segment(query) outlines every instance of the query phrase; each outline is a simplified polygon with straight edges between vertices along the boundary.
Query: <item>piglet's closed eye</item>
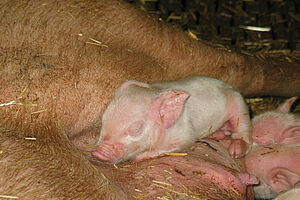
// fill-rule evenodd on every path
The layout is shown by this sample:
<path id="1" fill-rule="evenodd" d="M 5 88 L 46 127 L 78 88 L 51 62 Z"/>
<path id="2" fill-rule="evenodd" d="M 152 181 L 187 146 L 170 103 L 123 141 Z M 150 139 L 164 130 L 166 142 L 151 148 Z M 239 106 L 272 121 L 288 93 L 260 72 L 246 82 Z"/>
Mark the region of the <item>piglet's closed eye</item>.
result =
<path id="1" fill-rule="evenodd" d="M 137 121 L 133 123 L 124 131 L 124 135 L 126 136 L 130 135 L 128 136 L 136 137 L 140 135 L 141 135 L 143 127 L 143 121 L 139 120 L 141 121 Z"/>

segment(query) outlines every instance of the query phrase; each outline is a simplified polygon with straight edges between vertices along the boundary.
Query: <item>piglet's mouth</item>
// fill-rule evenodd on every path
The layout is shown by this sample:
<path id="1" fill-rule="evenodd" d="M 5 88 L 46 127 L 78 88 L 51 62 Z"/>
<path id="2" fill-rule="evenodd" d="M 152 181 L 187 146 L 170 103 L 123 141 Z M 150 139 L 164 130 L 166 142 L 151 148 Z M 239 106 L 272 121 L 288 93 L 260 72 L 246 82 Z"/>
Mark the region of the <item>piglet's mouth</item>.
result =
<path id="1" fill-rule="evenodd" d="M 121 160 L 121 159 L 123 155 L 124 154 L 122 149 L 122 145 L 118 144 L 116 144 L 102 143 L 97 146 L 95 151 L 92 152 L 92 155 L 101 160 L 104 161 L 112 163 L 116 163 L 117 161 Z"/>

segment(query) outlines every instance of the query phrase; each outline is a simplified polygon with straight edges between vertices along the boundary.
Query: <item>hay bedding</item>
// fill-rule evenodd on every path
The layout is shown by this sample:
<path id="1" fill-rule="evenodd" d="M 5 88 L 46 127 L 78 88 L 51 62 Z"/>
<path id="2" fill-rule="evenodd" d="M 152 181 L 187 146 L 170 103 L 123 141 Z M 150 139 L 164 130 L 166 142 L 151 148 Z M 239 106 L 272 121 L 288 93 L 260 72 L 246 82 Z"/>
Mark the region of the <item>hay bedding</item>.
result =
<path id="1" fill-rule="evenodd" d="M 241 1 L 216 0 L 125 0 L 131 3 L 135 4 L 143 10 L 160 19 L 171 24 L 177 28 L 187 31 L 191 37 L 200 40 L 218 48 L 226 49 L 229 51 L 233 50 L 262 59 L 270 58 L 290 62 L 300 62 L 300 2 L 295 1 L 275 0 L 239 0 Z M 256 114 L 276 108 L 284 99 L 280 97 L 262 97 L 258 98 L 251 98 L 247 99 L 252 115 Z M 300 112 L 300 105 L 294 109 Z"/>
<path id="2" fill-rule="evenodd" d="M 262 0 L 258 1 L 250 0 L 239 1 L 195 0 L 165 0 L 161 1 L 157 0 L 139 0 L 133 1 L 128 0 L 129 2 L 137 4 L 142 9 L 156 16 L 162 20 L 170 23 L 174 26 L 182 29 L 188 32 L 190 36 L 196 39 L 203 40 L 212 45 L 221 48 L 230 50 L 231 49 L 263 59 L 272 56 L 277 59 L 284 60 L 290 62 L 300 62 L 300 42 L 299 37 L 300 17 L 297 10 L 300 6 L 293 2 L 287 2 L 278 0 L 270 1 L 266 1 Z M 248 99 L 251 109 L 257 112 L 267 109 L 272 109 L 277 106 L 280 99 L 270 97 L 268 98 L 256 98 Z M 161 188 L 166 194 L 165 199 L 172 199 L 173 195 L 183 196 L 183 198 L 193 198 L 198 199 L 187 191 L 174 188 L 162 181 L 156 181 L 156 186 Z M 234 187 L 228 194 L 230 199 L 237 199 Z M 144 194 L 137 188 L 136 193 L 142 195 Z M 115 170 L 126 170 L 126 166 L 123 167 Z M 138 195 L 137 200 L 144 197 Z M 213 191 L 213 193 L 216 196 L 217 191 Z M 199 199 L 201 199 L 201 194 L 198 194 Z M 209 185 L 203 184 L 204 187 Z"/>

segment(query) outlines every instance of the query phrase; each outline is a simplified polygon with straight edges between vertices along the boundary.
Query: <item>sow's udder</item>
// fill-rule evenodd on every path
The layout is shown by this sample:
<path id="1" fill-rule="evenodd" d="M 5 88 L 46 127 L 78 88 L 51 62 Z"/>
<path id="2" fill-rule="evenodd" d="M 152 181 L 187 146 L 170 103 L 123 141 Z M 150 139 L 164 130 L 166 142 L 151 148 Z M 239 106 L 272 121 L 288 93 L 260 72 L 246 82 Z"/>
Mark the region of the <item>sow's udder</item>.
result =
<path id="1" fill-rule="evenodd" d="M 195 148 L 187 153 L 185 156 L 165 156 L 137 163 L 127 162 L 120 165 L 107 165 L 100 161 L 93 160 L 94 164 L 99 167 L 108 178 L 121 185 L 133 198 L 142 199 L 155 199 L 167 197 L 170 199 L 244 199 L 253 199 L 253 193 L 252 189 L 246 190 L 246 184 L 253 184 L 258 183 L 256 179 L 242 172 L 244 171 L 243 165 L 237 160 L 232 159 L 226 149 L 221 146 L 218 142 L 211 140 L 203 140 L 196 144 Z"/>

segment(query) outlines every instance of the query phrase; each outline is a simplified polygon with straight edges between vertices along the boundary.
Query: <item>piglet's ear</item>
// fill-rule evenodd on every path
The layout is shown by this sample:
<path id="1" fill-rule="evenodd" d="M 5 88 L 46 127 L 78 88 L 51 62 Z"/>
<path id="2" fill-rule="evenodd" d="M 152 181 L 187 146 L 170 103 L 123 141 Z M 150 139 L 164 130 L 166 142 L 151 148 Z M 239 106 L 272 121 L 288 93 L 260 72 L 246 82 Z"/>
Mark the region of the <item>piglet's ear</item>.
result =
<path id="1" fill-rule="evenodd" d="M 149 84 L 141 82 L 134 80 L 128 80 L 130 81 L 126 81 L 123 83 L 121 85 L 117 90 L 118 91 L 122 91 L 128 88 L 128 87 L 133 85 L 146 88 L 151 88 L 151 86 Z"/>
<path id="2" fill-rule="evenodd" d="M 290 112 L 291 107 L 293 104 L 298 98 L 297 96 L 290 98 L 286 100 L 285 101 L 284 103 L 279 106 L 276 110 L 279 112 L 288 113 Z"/>
<path id="3" fill-rule="evenodd" d="M 173 126 L 179 117 L 183 110 L 185 101 L 190 95 L 187 92 L 183 91 L 176 90 L 172 90 L 159 95 L 152 103 L 150 109 L 150 118 L 156 123 L 162 126 L 166 129 L 167 129 Z"/>
<path id="4" fill-rule="evenodd" d="M 300 141 L 300 126 L 297 126 L 289 128 L 288 129 L 284 131 L 280 139 L 280 144 L 288 144 L 299 143 Z"/>
<path id="5" fill-rule="evenodd" d="M 274 191 L 278 193 L 284 191 L 294 188 L 295 184 L 300 181 L 300 175 L 293 172 L 286 168 L 277 167 L 279 168 L 274 168 L 269 171 L 266 178 L 269 180 L 269 184 L 273 189 Z"/>

